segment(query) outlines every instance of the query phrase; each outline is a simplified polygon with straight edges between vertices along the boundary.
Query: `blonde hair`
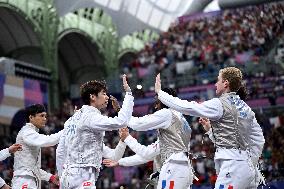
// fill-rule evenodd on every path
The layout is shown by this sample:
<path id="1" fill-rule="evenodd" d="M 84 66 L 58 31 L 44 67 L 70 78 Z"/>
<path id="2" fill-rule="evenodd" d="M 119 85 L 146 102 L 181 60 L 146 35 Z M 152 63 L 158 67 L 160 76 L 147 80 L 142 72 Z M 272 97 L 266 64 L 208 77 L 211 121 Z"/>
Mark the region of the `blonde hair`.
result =
<path id="1" fill-rule="evenodd" d="M 242 74 L 241 70 L 235 67 L 227 67 L 225 68 L 220 70 L 219 73 L 221 76 L 223 80 L 228 80 L 229 84 L 229 88 L 231 92 L 237 92 L 240 88 L 242 85 Z"/>

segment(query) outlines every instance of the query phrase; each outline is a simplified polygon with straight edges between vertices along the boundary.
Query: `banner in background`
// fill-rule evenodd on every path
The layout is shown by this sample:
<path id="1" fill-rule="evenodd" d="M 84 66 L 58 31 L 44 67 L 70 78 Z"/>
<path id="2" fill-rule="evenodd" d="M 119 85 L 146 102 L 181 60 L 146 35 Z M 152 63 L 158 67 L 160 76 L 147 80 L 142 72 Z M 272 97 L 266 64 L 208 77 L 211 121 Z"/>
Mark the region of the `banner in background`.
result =
<path id="1" fill-rule="evenodd" d="M 4 124 L 9 125 L 13 117 L 19 110 L 24 108 L 29 105 L 37 103 L 46 104 L 48 103 L 48 85 L 35 80 L 26 79 L 8 75 L 4 75 L 0 74 L 0 124 Z"/>

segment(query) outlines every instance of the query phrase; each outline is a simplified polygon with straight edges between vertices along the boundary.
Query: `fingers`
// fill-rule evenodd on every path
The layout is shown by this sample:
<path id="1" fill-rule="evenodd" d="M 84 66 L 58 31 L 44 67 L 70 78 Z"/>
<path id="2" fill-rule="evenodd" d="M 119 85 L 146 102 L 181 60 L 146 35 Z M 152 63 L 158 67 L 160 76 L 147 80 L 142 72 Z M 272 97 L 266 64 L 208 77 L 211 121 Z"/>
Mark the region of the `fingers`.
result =
<path id="1" fill-rule="evenodd" d="M 208 118 L 204 118 L 200 117 L 198 121 L 200 122 L 198 123 L 205 123 L 209 122 L 209 119 Z"/>
<path id="2" fill-rule="evenodd" d="M 104 158 L 103 163 L 106 167 L 112 167 L 114 165 L 114 161 L 109 159 L 105 159 Z"/>
<path id="3" fill-rule="evenodd" d="M 160 77 L 160 72 L 156 77 L 156 82 L 161 82 Z"/>
<path id="4" fill-rule="evenodd" d="M 122 78 L 123 80 L 123 85 L 127 84 L 126 75 L 127 74 L 123 74 Z"/>
<path id="5" fill-rule="evenodd" d="M 119 104 L 118 100 L 114 97 L 115 96 L 110 95 L 110 99 L 113 105 L 114 104 Z"/>
<path id="6" fill-rule="evenodd" d="M 117 101 L 117 100 L 114 96 L 110 95 L 110 100 L 113 101 Z"/>
<path id="7" fill-rule="evenodd" d="M 159 92 L 161 89 L 161 84 L 160 75 L 159 73 L 156 77 L 155 88 L 155 92 L 158 93 L 159 93 Z"/>
<path id="8" fill-rule="evenodd" d="M 13 144 L 13 145 L 15 148 L 20 150 L 21 148 L 22 150 L 22 145 L 20 144 Z"/>
<path id="9" fill-rule="evenodd" d="M 21 151 L 22 149 L 22 145 L 20 144 L 14 144 L 9 147 L 9 152 L 11 153 L 15 153 L 17 151 Z"/>
<path id="10" fill-rule="evenodd" d="M 128 87 L 127 78 L 126 80 L 126 75 L 124 74 L 122 78 L 123 78 L 123 83 L 124 89 L 127 85 Z"/>
<path id="11" fill-rule="evenodd" d="M 123 82 L 123 86 L 125 91 L 127 92 L 131 92 L 131 90 L 127 82 L 127 78 L 125 74 L 122 76 Z"/>
<path id="12" fill-rule="evenodd" d="M 130 130 L 126 127 L 122 128 L 119 130 L 122 132 L 128 132 Z"/>
<path id="13" fill-rule="evenodd" d="M 103 162 L 103 164 L 107 164 L 113 161 L 109 159 L 104 159 Z"/>

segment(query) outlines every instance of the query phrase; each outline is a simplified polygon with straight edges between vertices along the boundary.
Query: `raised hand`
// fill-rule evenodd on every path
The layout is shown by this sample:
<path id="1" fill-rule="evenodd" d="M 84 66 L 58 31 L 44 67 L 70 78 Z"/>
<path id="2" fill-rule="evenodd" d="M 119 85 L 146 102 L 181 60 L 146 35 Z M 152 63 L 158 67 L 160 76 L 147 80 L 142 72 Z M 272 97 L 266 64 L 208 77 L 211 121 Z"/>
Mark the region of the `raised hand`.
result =
<path id="1" fill-rule="evenodd" d="M 122 78 L 123 80 L 123 85 L 125 92 L 131 92 L 131 88 L 129 86 L 127 82 L 127 78 L 125 74 L 124 74 Z"/>
<path id="2" fill-rule="evenodd" d="M 208 118 L 201 118 L 200 116 L 199 121 L 199 122 L 203 127 L 206 132 L 210 130 L 211 126 L 210 121 Z"/>
<path id="3" fill-rule="evenodd" d="M 113 109 L 117 112 L 119 112 L 120 108 L 120 105 L 118 101 L 114 96 L 110 95 L 110 99 L 112 104 Z"/>
<path id="4" fill-rule="evenodd" d="M 106 167 L 115 167 L 119 165 L 120 164 L 116 161 L 109 159 L 105 159 L 104 158 L 103 163 Z"/>
<path id="5" fill-rule="evenodd" d="M 119 134 L 121 141 L 124 141 L 129 135 L 129 131 L 127 127 L 119 129 Z"/>
<path id="6" fill-rule="evenodd" d="M 9 153 L 15 153 L 17 151 L 21 151 L 22 149 L 22 145 L 20 144 L 14 144 L 10 146 L 9 149 Z"/>
<path id="7" fill-rule="evenodd" d="M 155 88 L 155 92 L 158 93 L 159 93 L 159 92 L 161 89 L 161 82 L 160 75 L 159 73 L 156 77 Z"/>

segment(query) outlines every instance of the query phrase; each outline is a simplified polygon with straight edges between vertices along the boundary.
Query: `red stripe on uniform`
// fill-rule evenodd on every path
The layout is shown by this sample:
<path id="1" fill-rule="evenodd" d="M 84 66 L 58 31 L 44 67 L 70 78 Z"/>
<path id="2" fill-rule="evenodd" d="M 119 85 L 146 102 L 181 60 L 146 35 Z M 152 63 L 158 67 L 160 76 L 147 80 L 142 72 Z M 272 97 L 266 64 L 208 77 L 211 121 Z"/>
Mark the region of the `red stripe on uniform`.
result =
<path id="1" fill-rule="evenodd" d="M 174 189 L 174 181 L 170 181 L 170 184 L 169 189 Z"/>
<path id="2" fill-rule="evenodd" d="M 231 185 L 229 185 L 228 189 L 233 189 L 233 186 Z"/>

